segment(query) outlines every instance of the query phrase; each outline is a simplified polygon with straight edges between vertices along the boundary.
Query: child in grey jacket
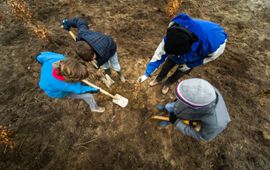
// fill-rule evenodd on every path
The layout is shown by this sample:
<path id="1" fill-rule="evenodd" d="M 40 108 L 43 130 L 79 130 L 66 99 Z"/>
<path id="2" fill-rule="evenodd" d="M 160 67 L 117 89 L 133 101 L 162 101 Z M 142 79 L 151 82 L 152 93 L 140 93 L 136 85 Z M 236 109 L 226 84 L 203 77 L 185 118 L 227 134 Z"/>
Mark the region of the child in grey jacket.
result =
<path id="1" fill-rule="evenodd" d="M 170 122 L 175 125 L 177 130 L 188 136 L 190 136 L 198 140 L 208 141 L 212 140 L 226 128 L 228 124 L 231 120 L 221 93 L 208 82 L 206 80 L 195 78 L 184 80 L 185 81 L 180 82 L 176 89 L 176 93 L 177 101 L 170 103 L 166 104 L 165 108 L 169 112 L 170 118 Z M 201 130 L 198 132 L 191 126 L 184 124 L 181 120 L 187 120 L 191 121 L 200 122 L 201 126 Z"/>

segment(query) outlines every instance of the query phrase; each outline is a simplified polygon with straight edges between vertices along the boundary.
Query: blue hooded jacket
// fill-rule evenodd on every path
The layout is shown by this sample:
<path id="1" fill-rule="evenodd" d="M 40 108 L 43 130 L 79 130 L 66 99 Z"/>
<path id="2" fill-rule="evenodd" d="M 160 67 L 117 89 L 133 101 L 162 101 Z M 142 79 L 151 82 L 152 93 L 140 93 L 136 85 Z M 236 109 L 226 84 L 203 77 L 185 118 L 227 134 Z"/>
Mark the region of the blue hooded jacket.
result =
<path id="1" fill-rule="evenodd" d="M 177 24 L 186 28 L 193 33 L 198 37 L 198 41 L 193 43 L 191 48 L 188 52 L 181 56 L 176 56 L 170 57 L 175 63 L 180 64 L 186 64 L 189 68 L 193 68 L 202 65 L 204 58 L 208 57 L 208 55 L 216 51 L 219 47 L 221 45 L 226 42 L 227 36 L 224 30 L 221 26 L 215 23 L 209 21 L 191 18 L 188 14 L 180 14 L 171 20 Z M 167 57 L 165 53 L 161 58 L 156 60 L 152 59 L 148 64 L 145 73 L 146 76 L 150 76 L 165 60 Z M 163 38 L 166 39 L 166 36 Z"/>
<path id="2" fill-rule="evenodd" d="M 45 91 L 45 92 L 49 97 L 56 98 L 63 98 L 67 96 L 72 93 L 79 94 L 96 91 L 97 89 L 92 87 L 83 85 L 81 82 L 71 82 L 73 83 L 63 81 L 56 79 L 53 75 L 53 63 L 64 59 L 66 58 L 62 55 L 57 53 L 51 52 L 41 52 L 36 58 L 36 59 L 42 66 L 40 80 L 39 85 L 41 89 Z"/>

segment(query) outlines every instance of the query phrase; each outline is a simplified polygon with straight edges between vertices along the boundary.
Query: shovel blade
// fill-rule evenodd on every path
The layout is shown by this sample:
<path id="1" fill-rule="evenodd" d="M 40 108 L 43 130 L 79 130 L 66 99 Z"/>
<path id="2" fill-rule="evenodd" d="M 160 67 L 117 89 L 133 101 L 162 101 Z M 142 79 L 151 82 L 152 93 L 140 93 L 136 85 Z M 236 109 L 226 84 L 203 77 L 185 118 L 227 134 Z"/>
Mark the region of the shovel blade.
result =
<path id="1" fill-rule="evenodd" d="M 118 105 L 124 108 L 125 107 L 128 105 L 128 99 L 118 94 L 117 93 L 114 97 L 113 102 Z"/>

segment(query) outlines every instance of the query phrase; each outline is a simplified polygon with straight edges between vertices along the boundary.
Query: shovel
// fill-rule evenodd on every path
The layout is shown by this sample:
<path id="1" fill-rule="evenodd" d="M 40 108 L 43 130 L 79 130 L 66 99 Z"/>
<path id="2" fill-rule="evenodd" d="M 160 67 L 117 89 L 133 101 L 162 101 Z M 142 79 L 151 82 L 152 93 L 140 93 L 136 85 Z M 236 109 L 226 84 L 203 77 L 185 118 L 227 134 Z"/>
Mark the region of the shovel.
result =
<path id="1" fill-rule="evenodd" d="M 198 132 L 200 131 L 202 127 L 201 122 L 192 121 L 191 124 L 191 125 L 194 129 L 194 130 Z M 161 116 L 155 115 L 156 116 L 152 116 L 151 118 L 156 120 L 169 121 L 169 117 L 165 116 Z M 183 123 L 190 126 L 190 121 L 188 120 L 182 120 Z"/>
<path id="2" fill-rule="evenodd" d="M 101 78 L 102 81 L 109 89 L 110 87 L 114 82 L 110 76 L 106 74 L 105 76 Z M 68 31 L 71 37 L 76 41 L 76 37 L 74 33 L 73 32 L 69 30 L 70 31 Z M 97 70 L 98 68 L 97 64 L 93 61 L 91 61 L 92 64 Z"/>
<path id="3" fill-rule="evenodd" d="M 169 121 L 169 117 L 165 116 L 160 116 L 157 115 L 153 116 L 150 118 L 158 120 Z M 182 121 L 184 124 L 189 125 L 189 120 L 182 120 Z"/>
<path id="4" fill-rule="evenodd" d="M 113 103 L 114 103 L 124 108 L 125 107 L 128 105 L 128 99 L 118 94 L 114 95 L 114 96 L 108 92 L 91 83 L 86 80 L 82 80 L 82 82 L 88 85 L 98 89 L 104 94 L 111 97 L 112 99 L 113 97 Z"/>

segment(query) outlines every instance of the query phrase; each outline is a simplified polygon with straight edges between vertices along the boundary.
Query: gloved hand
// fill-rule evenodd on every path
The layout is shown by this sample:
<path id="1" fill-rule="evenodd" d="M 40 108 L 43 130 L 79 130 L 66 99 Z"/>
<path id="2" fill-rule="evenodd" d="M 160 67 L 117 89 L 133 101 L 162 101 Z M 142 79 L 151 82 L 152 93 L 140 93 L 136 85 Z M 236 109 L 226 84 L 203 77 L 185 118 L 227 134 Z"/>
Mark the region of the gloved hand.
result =
<path id="1" fill-rule="evenodd" d="M 64 19 L 63 21 L 62 19 L 61 26 L 62 28 L 69 31 L 70 29 L 69 22 L 68 24 L 68 19 Z"/>
<path id="2" fill-rule="evenodd" d="M 150 77 L 147 77 L 149 76 L 143 75 L 139 77 L 137 81 L 138 82 L 142 83 L 143 82 Z"/>
<path id="3" fill-rule="evenodd" d="M 93 94 L 95 93 L 99 93 L 100 91 L 100 89 L 96 89 L 96 90 L 89 92 Z"/>
<path id="4" fill-rule="evenodd" d="M 169 120 L 173 125 L 175 122 L 178 118 L 174 113 L 175 112 L 170 112 L 169 116 Z"/>

